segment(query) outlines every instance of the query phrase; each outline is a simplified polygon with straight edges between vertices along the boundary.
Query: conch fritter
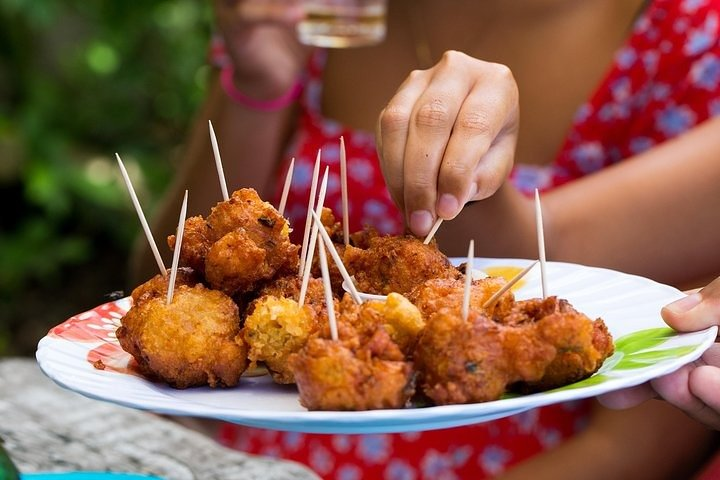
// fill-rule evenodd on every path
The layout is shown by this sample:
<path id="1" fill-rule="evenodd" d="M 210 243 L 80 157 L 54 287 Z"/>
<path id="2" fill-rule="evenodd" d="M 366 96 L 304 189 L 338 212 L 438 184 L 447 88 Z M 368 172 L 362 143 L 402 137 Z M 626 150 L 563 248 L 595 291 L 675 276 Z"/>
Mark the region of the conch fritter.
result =
<path id="1" fill-rule="evenodd" d="M 434 313 L 447 308 L 453 309 L 459 313 L 463 300 L 465 288 L 465 278 L 434 278 L 426 281 L 412 290 L 408 295 L 408 299 L 417 306 L 426 318 Z M 509 290 L 501 295 L 497 302 L 487 311 L 484 307 L 485 302 L 508 283 L 502 277 L 489 277 L 480 279 L 472 280 L 470 294 L 470 309 L 483 312 L 493 318 L 501 318 L 509 313 L 515 303 L 514 294 Z"/>
<path id="2" fill-rule="evenodd" d="M 424 394 L 438 405 L 482 402 L 499 399 L 506 391 L 508 385 L 522 380 L 537 381 L 542 377 L 546 367 L 553 359 L 555 352 L 553 348 L 532 335 L 529 328 L 516 327 L 512 328 L 502 326 L 480 312 L 471 310 L 467 319 L 463 319 L 459 313 L 450 309 L 442 309 L 430 317 L 418 342 L 413 359 L 420 376 L 420 385 Z"/>
<path id="3" fill-rule="evenodd" d="M 262 201 L 254 189 L 241 189 L 234 192 L 228 200 L 217 204 L 205 220 L 200 216 L 187 219 L 180 257 L 181 263 L 203 273 L 209 286 L 222 291 L 231 296 L 257 288 L 277 275 L 286 274 L 297 270 L 299 247 L 291 243 L 289 237 L 290 230 L 288 222 L 270 203 Z M 172 249 L 175 244 L 175 236 L 170 236 L 167 241 Z"/>
<path id="4" fill-rule="evenodd" d="M 552 296 L 545 299 L 534 299 L 517 302 L 513 314 L 508 317 L 506 321 L 523 325 L 531 321 L 534 325 L 534 334 L 555 349 L 555 356 L 546 368 L 543 377 L 536 381 L 526 381 L 519 387 L 523 391 L 542 391 L 576 382 L 588 377 L 597 371 L 605 360 L 615 351 L 612 338 L 602 319 L 592 320 L 584 314 L 577 311 L 565 300 Z M 526 316 L 524 321 L 517 318 Z"/>
<path id="5" fill-rule="evenodd" d="M 510 387 L 526 391 L 539 391 L 572 383 L 592 375 L 612 352 L 612 339 L 601 318 L 594 321 L 573 309 L 565 300 L 550 297 L 544 300 L 534 299 L 517 303 L 505 318 L 494 320 L 481 311 L 471 310 L 466 320 L 462 319 L 458 311 L 450 309 L 441 309 L 430 317 L 421 335 L 413 358 L 420 376 L 422 391 L 437 404 L 446 404 L 480 402 L 499 399 Z"/>
<path id="6" fill-rule="evenodd" d="M 240 320 L 237 306 L 230 297 L 218 291 L 208 289 L 199 284 L 192 287 L 181 285 L 175 289 L 172 302 L 168 306 L 164 295 L 149 298 L 133 306 L 121 320 L 121 324 L 116 333 L 122 348 L 133 356 L 145 374 L 179 388 L 207 385 L 214 387 L 227 387 L 236 385 L 247 366 L 247 348 L 240 334 Z"/>
<path id="7" fill-rule="evenodd" d="M 394 292 L 406 295 L 414 288 L 430 278 L 455 278 L 460 274 L 446 256 L 439 251 L 435 243 L 425 244 L 417 238 L 410 236 L 397 237 L 391 236 L 375 236 L 367 239 L 368 245 L 365 249 L 348 246 L 343 255 L 343 260 L 348 271 L 354 277 L 358 290 L 367 293 L 385 295 Z"/>
<path id="8" fill-rule="evenodd" d="M 354 304 L 348 295 L 342 299 L 342 320 L 352 326 L 358 334 L 361 340 L 370 338 L 380 326 L 384 327 L 392 340 L 406 357 L 411 357 L 419 335 L 425 326 L 425 322 L 421 313 L 416 306 L 403 296 L 397 293 L 390 293 L 385 301 L 368 301 L 360 305 Z"/>
<path id="9" fill-rule="evenodd" d="M 404 408 L 414 392 L 414 376 L 411 364 L 405 360 L 403 355 L 382 326 L 365 342 L 361 343 L 350 327 L 339 322 L 340 340 L 336 341 L 328 338 L 312 337 L 299 352 L 290 357 L 290 364 L 295 376 L 301 404 L 310 410 L 361 410 L 395 408 Z"/>
<path id="10" fill-rule="evenodd" d="M 302 348 L 310 337 L 318 330 L 318 316 L 315 310 L 307 305 L 301 306 L 293 299 L 272 296 L 263 296 L 255 303 L 252 313 L 246 317 L 242 332 L 243 337 L 249 347 L 248 357 L 253 367 L 258 362 L 263 362 L 276 383 L 286 384 L 295 383 L 294 375 L 288 364 L 288 357 Z"/>
<path id="11" fill-rule="evenodd" d="M 165 275 L 157 274 L 149 280 L 133 289 L 131 296 L 135 305 L 136 305 L 150 298 L 159 296 L 166 297 L 170 278 L 169 270 Z M 193 286 L 201 282 L 200 276 L 195 273 L 195 271 L 187 267 L 182 267 L 177 270 L 175 282 L 176 287 L 182 285 Z"/>

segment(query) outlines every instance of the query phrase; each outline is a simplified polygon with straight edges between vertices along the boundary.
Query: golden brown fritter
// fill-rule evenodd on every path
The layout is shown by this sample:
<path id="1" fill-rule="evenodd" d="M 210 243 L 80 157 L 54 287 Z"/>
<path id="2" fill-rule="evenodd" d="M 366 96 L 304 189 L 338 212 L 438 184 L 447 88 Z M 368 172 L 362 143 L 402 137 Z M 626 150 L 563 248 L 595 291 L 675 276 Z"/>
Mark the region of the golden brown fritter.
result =
<path id="1" fill-rule="evenodd" d="M 413 373 L 411 363 L 404 361 L 401 353 L 382 326 L 365 344 L 360 344 L 356 338 L 336 341 L 326 338 L 312 337 L 298 353 L 290 356 L 290 364 L 295 376 L 301 404 L 310 410 L 363 410 L 405 407 L 414 392 Z"/>
<path id="2" fill-rule="evenodd" d="M 471 310 L 466 321 L 454 310 L 444 309 L 430 316 L 421 335 L 413 357 L 416 369 L 419 373 L 422 391 L 438 405 L 481 402 L 499 399 L 506 390 L 507 385 L 522 380 L 537 380 L 541 378 L 547 365 L 553 360 L 555 350 L 522 327 L 509 328 L 498 324 L 479 311 Z"/>
<path id="3" fill-rule="evenodd" d="M 371 239 L 375 238 L 379 236 L 379 234 L 375 228 L 371 226 L 366 225 L 363 229 L 355 232 L 350 232 L 350 239 L 349 244 L 357 248 L 364 249 L 369 248 Z"/>
<path id="4" fill-rule="evenodd" d="M 165 296 L 153 297 L 133 306 L 121 320 L 121 324 L 116 333 L 122 348 L 133 356 L 144 373 L 178 388 L 206 385 L 213 387 L 223 387 L 236 385 L 247 366 L 247 348 L 240 334 L 240 321 L 236 304 L 222 292 L 208 289 L 199 284 L 193 287 L 182 285 L 175 289 L 172 303 L 167 305 Z"/>
<path id="5" fill-rule="evenodd" d="M 383 326 L 392 340 L 406 357 L 411 357 L 420 333 L 425 326 L 425 322 L 421 313 L 408 299 L 398 293 L 390 293 L 385 301 L 368 301 L 359 306 L 354 304 L 348 295 L 342 300 L 340 321 L 347 323 L 355 329 L 361 340 L 371 338 L 379 327 Z"/>
<path id="6" fill-rule="evenodd" d="M 248 357 L 253 368 L 257 362 L 264 362 L 275 383 L 286 384 L 294 383 L 295 379 L 288 363 L 288 357 L 302 348 L 310 337 L 318 330 L 318 318 L 316 312 L 310 307 L 306 305 L 302 307 L 293 299 L 271 296 L 264 296 L 256 301 L 252 313 L 247 316 L 242 331 L 242 335 L 249 347 Z"/>
<path id="7" fill-rule="evenodd" d="M 231 296 L 255 289 L 277 275 L 288 274 L 297 270 L 299 247 L 291 243 L 289 237 L 290 228 L 287 222 L 272 205 L 261 200 L 253 189 L 241 189 L 234 192 L 228 200 L 217 204 L 206 219 L 196 217 L 186 220 L 184 237 L 181 252 L 181 265 L 187 265 L 204 274 L 207 282 L 211 287 L 222 291 Z M 175 244 L 175 236 L 169 236 L 168 242 L 172 249 Z"/>
<path id="8" fill-rule="evenodd" d="M 345 249 L 342 224 L 336 221 L 334 215 L 330 209 L 325 206 L 322 210 L 321 221 L 333 244 L 341 260 Z M 330 252 L 326 252 L 328 269 L 332 292 L 335 297 L 340 298 L 344 291 L 342 287 L 343 279 L 339 269 L 331 256 Z M 322 275 L 320 265 L 319 255 L 316 247 L 312 259 L 311 276 L 320 279 Z M 323 241 L 318 235 L 318 243 Z"/>
<path id="9" fill-rule="evenodd" d="M 183 240 L 180 255 L 180 265 L 189 267 L 199 274 L 205 276 L 205 258 L 215 238 L 208 224 L 202 216 L 193 216 L 185 220 L 183 234 Z M 176 239 L 175 235 L 168 236 L 168 244 L 170 249 L 174 251 Z"/>
<path id="10" fill-rule="evenodd" d="M 321 213 L 321 222 L 332 241 L 338 245 L 344 244 L 344 237 L 342 224 L 336 220 L 336 218 L 331 209 L 323 206 Z"/>
<path id="11" fill-rule="evenodd" d="M 517 302 L 507 318 L 496 321 L 477 310 L 471 310 L 467 320 L 463 320 L 457 311 L 443 309 L 431 316 L 419 339 L 414 356 L 415 365 L 420 375 L 423 392 L 437 404 L 479 402 L 498 399 L 510 387 L 526 392 L 544 390 L 572 383 L 592 375 L 613 352 L 612 339 L 601 319 L 593 321 L 573 308 L 567 301 L 548 296 L 546 300 L 538 299 Z"/>
<path id="12" fill-rule="evenodd" d="M 576 310 L 565 300 L 552 296 L 544 300 L 536 299 L 520 302 L 516 306 L 516 311 L 524 312 L 533 323 L 535 335 L 554 348 L 557 352 L 540 380 L 523 382 L 520 388 L 524 391 L 541 391 L 569 384 L 589 377 L 599 369 L 606 358 L 613 354 L 614 348 L 612 338 L 602 319 L 593 320 Z"/>
<path id="13" fill-rule="evenodd" d="M 354 276 L 358 290 L 367 293 L 386 295 L 391 292 L 407 294 L 414 288 L 430 278 L 455 278 L 459 275 L 457 269 L 451 265 L 449 259 L 439 251 L 435 242 L 426 245 L 417 238 L 410 236 L 377 236 L 368 239 L 369 246 L 365 249 L 348 246 L 343 257 L 344 263 L 350 274 Z"/>
<path id="14" fill-rule="evenodd" d="M 295 274 L 291 274 L 274 278 L 257 291 L 257 299 L 267 296 L 272 296 L 292 299 L 299 302 L 302 279 Z M 323 281 L 319 278 L 310 277 L 308 283 L 304 303 L 314 309 L 318 315 L 326 315 L 326 311 Z M 251 313 L 257 300 L 254 300 L 248 308 L 248 312 Z"/>
<path id="15" fill-rule="evenodd" d="M 408 298 L 423 314 L 427 318 L 434 313 L 447 308 L 451 309 L 459 314 L 461 310 L 464 296 L 465 284 L 465 277 L 458 278 L 444 278 L 430 279 L 415 288 L 408 294 Z M 483 312 L 493 318 L 501 318 L 508 314 L 515 302 L 514 295 L 510 289 L 502 295 L 487 312 L 483 307 L 486 301 L 507 283 L 502 277 L 488 277 L 480 279 L 473 280 L 471 285 L 470 302 L 470 309 Z"/>
<path id="16" fill-rule="evenodd" d="M 170 276 L 170 271 L 167 271 L 166 275 L 158 274 L 153 277 L 149 280 L 133 289 L 131 296 L 133 300 L 133 304 L 137 304 L 150 298 L 159 296 L 166 297 L 167 293 Z M 193 286 L 201 282 L 200 276 L 195 273 L 191 268 L 185 267 L 178 268 L 175 283 L 175 289 L 181 285 Z"/>

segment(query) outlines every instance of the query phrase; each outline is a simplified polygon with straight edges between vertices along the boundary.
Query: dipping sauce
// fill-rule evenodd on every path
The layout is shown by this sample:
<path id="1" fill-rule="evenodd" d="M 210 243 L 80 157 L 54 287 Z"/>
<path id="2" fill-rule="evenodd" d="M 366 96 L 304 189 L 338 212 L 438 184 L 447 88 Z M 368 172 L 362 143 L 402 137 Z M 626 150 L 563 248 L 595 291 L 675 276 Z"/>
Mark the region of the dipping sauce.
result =
<path id="1" fill-rule="evenodd" d="M 493 266 L 484 268 L 483 270 L 488 276 L 495 277 L 503 277 L 507 281 L 509 281 L 523 271 L 524 267 L 506 266 Z M 520 288 L 526 283 L 525 279 L 520 279 L 516 284 L 511 287 L 511 290 L 515 291 Z"/>

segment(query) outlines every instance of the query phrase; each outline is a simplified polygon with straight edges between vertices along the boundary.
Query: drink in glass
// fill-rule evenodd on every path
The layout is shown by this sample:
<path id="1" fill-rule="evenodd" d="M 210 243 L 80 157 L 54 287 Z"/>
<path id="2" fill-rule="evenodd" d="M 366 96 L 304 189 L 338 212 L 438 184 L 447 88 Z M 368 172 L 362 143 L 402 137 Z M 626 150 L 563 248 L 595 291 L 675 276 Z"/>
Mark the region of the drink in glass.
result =
<path id="1" fill-rule="evenodd" d="M 305 18 L 297 26 L 299 39 L 303 43 L 320 47 L 341 48 L 373 45 L 379 43 L 385 38 L 386 30 L 386 16 L 387 0 L 307 0 L 302 3 L 305 11 Z"/>

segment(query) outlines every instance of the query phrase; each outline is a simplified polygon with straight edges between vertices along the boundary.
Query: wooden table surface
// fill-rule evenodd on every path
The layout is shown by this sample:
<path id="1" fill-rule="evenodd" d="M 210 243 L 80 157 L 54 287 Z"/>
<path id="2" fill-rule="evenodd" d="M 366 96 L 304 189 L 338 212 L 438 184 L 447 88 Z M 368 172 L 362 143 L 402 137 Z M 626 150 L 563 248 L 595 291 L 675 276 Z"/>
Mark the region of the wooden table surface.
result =
<path id="1" fill-rule="evenodd" d="M 4 446 L 21 472 L 56 471 L 108 471 L 152 474 L 169 480 L 202 479 L 293 480 L 318 479 L 314 473 L 298 464 L 252 456 L 225 448 L 203 435 L 157 415 L 87 398 L 58 386 L 41 373 L 34 359 L 18 358 L 0 358 L 0 436 L 4 441 Z"/>

